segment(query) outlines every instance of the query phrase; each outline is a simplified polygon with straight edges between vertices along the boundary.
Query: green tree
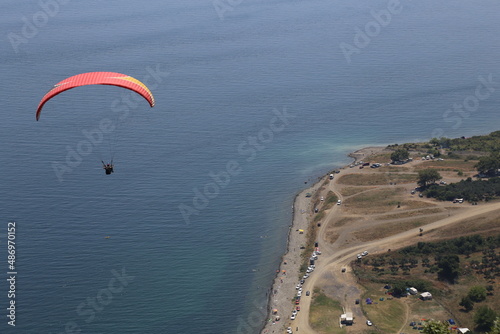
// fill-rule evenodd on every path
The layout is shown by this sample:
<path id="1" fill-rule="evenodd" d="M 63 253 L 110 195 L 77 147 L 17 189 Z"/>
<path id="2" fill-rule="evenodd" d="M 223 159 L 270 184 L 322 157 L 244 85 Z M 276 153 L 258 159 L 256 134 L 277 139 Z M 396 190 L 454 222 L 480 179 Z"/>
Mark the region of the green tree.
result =
<path id="1" fill-rule="evenodd" d="M 397 150 L 392 153 L 390 157 L 392 161 L 406 161 L 409 157 L 409 153 L 407 149 L 403 148 L 398 148 Z"/>
<path id="2" fill-rule="evenodd" d="M 471 300 L 469 296 L 464 296 L 461 300 L 459 304 L 461 306 L 465 309 L 466 312 L 468 312 L 472 310 L 474 306 L 474 302 Z"/>
<path id="3" fill-rule="evenodd" d="M 442 179 L 442 177 L 437 170 L 433 169 L 426 169 L 424 170 L 420 170 L 418 173 L 418 179 L 417 183 L 418 185 L 424 187 L 428 185 L 426 184 L 431 184 L 441 179 Z"/>
<path id="4" fill-rule="evenodd" d="M 468 293 L 468 297 L 473 301 L 476 302 L 480 302 L 486 299 L 487 293 L 487 291 L 485 287 L 481 286 L 475 286 L 471 287 Z"/>
<path id="5" fill-rule="evenodd" d="M 399 281 L 392 284 L 392 288 L 391 290 L 393 295 L 396 296 L 400 296 L 404 293 L 406 293 L 406 284 L 403 282 Z"/>
<path id="6" fill-rule="evenodd" d="M 480 331 L 488 331 L 492 329 L 497 316 L 494 310 L 493 310 L 489 307 L 485 305 L 480 307 L 479 307 L 474 315 L 474 322 L 476 326 L 476 328 Z"/>
<path id="7" fill-rule="evenodd" d="M 496 152 L 492 153 L 488 156 L 484 156 L 479 158 L 479 162 L 475 165 L 479 173 L 485 174 L 494 175 L 497 170 L 500 169 L 500 154 Z"/>
<path id="8" fill-rule="evenodd" d="M 452 283 L 458 278 L 459 272 L 459 265 L 460 261 L 458 255 L 448 255 L 438 258 L 437 265 L 439 269 L 438 274 L 438 279 L 442 280 L 446 280 Z"/>
<path id="9" fill-rule="evenodd" d="M 432 321 L 427 322 L 424 327 L 422 331 L 422 333 L 429 334 L 449 334 L 452 332 L 448 329 L 448 325 L 447 323 L 434 320 L 430 320 Z"/>
<path id="10" fill-rule="evenodd" d="M 489 334 L 500 334 L 500 317 L 497 316 L 491 329 L 488 333 Z"/>

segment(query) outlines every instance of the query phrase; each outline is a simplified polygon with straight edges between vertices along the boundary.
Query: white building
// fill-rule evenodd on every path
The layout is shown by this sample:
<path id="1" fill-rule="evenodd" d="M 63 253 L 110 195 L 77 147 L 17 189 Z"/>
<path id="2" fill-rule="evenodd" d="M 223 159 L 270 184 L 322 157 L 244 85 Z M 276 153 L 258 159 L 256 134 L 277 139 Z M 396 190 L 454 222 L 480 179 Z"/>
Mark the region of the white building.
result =
<path id="1" fill-rule="evenodd" d="M 353 324 L 353 313 L 351 312 L 346 312 L 346 313 L 341 315 L 341 323 L 348 325 L 349 324 Z"/>
<path id="2" fill-rule="evenodd" d="M 432 294 L 429 292 L 424 292 L 420 294 L 420 298 L 423 300 L 431 300 L 432 298 Z"/>

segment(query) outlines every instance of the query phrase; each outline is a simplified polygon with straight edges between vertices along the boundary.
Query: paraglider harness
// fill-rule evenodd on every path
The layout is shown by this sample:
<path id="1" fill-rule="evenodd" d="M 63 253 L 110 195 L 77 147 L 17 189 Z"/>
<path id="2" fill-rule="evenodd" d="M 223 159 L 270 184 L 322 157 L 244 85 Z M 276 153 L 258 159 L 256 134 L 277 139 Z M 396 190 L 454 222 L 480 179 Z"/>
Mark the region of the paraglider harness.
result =
<path id="1" fill-rule="evenodd" d="M 106 164 L 102 161 L 101 161 L 103 165 L 103 169 L 105 169 L 105 174 L 108 175 L 109 175 L 114 172 L 113 167 L 113 161 L 112 161 L 108 164 Z"/>

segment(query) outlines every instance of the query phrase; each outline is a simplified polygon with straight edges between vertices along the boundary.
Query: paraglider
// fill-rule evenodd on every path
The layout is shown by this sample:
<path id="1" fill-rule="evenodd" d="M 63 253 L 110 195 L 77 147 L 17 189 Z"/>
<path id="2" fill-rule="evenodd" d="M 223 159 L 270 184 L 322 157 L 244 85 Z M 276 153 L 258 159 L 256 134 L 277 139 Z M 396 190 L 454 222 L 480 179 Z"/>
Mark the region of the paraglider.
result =
<path id="1" fill-rule="evenodd" d="M 154 107 L 155 101 L 150 89 L 142 82 L 130 76 L 124 74 L 113 72 L 90 72 L 76 75 L 65 79 L 54 85 L 43 97 L 39 103 L 36 113 L 36 119 L 38 122 L 43 107 L 48 101 L 57 95 L 70 89 L 82 86 L 91 85 L 109 85 L 116 86 L 128 89 L 140 95 L 149 103 L 150 107 Z M 107 164 L 101 160 L 106 175 L 109 175 L 114 172 L 114 166 L 112 161 Z"/>
<path id="2" fill-rule="evenodd" d="M 105 170 L 105 174 L 108 175 L 109 175 L 114 172 L 114 166 L 111 160 L 111 162 L 110 163 L 106 164 L 105 165 L 104 161 L 101 161 L 103 165 L 103 169 Z"/>
<path id="3" fill-rule="evenodd" d="M 38 106 L 36 114 L 36 120 L 39 120 L 41 111 L 46 102 L 55 96 L 63 92 L 73 88 L 88 85 L 111 85 L 126 88 L 136 92 L 142 96 L 147 100 L 151 107 L 154 107 L 155 101 L 151 92 L 147 86 L 140 81 L 130 76 L 123 74 L 112 72 L 90 72 L 88 73 L 79 74 L 68 78 L 56 84 L 41 100 Z"/>

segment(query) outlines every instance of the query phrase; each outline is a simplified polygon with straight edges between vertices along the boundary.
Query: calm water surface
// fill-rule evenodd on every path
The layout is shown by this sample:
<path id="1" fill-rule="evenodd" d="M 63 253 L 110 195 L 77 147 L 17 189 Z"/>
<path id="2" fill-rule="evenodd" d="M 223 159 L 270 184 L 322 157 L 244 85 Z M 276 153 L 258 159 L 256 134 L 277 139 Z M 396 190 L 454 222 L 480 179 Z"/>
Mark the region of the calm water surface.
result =
<path id="1" fill-rule="evenodd" d="M 76 327 L 83 333 L 259 333 L 265 297 L 286 242 L 293 198 L 299 190 L 330 170 L 348 163 L 347 153 L 359 147 L 425 140 L 436 135 L 458 137 L 497 131 L 500 119 L 499 20 L 500 4 L 496 1 L 401 1 L 391 15 L 376 21 L 388 7 L 387 1 L 268 1 L 246 0 L 222 13 L 222 21 L 212 1 L 90 1 L 46 2 L 45 8 L 37 1 L 6 1 L 0 3 L 1 51 L 0 72 L 2 76 L 0 139 L 1 178 L 0 207 L 0 253 L 6 258 L 7 221 L 17 221 L 17 243 L 16 328 L 6 325 L 7 283 L 0 284 L 1 333 L 69 333 Z M 151 111 L 143 100 L 133 104 L 123 122 L 116 120 L 125 113 L 112 104 L 131 96 L 121 88 L 100 86 L 84 87 L 63 93 L 45 105 L 40 122 L 34 121 L 37 102 L 53 84 L 78 72 L 113 71 L 128 74 L 149 82 L 158 104 Z M 82 131 L 94 131 L 104 117 L 113 121 L 116 129 L 79 161 L 68 158 L 86 139 Z M 463 103 L 489 75 L 493 80 L 489 97 L 458 113 L 452 105 Z M 99 163 L 113 156 L 117 171 L 111 176 L 105 176 Z M 348 45 L 356 51 L 346 58 L 340 45 Z M 7 264 L 5 259 L 0 271 L 6 278 Z M 275 121 L 276 113 L 287 116 Z"/>

